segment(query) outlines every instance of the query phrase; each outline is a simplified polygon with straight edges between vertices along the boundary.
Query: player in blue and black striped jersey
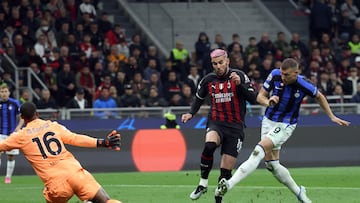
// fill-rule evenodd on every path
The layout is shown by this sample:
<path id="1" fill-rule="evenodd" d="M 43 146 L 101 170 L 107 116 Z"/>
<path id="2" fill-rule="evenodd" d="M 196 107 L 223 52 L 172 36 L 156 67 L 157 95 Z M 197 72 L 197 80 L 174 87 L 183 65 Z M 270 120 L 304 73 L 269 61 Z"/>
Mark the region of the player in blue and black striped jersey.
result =
<path id="1" fill-rule="evenodd" d="M 182 122 L 186 122 L 192 118 L 198 111 L 200 107 L 208 96 L 210 99 L 210 109 L 208 116 L 206 128 L 205 145 L 201 157 L 200 170 L 201 168 L 201 176 L 199 184 L 194 191 L 190 194 L 190 198 L 194 200 L 198 199 L 201 195 L 207 191 L 208 183 L 208 177 L 213 165 L 213 155 L 217 147 L 221 146 L 221 153 L 220 174 L 219 181 L 222 177 L 227 179 L 231 177 L 231 172 L 234 167 L 238 155 L 241 148 L 244 137 L 244 123 L 246 111 L 246 100 L 252 104 L 256 103 L 256 95 L 248 77 L 245 73 L 237 69 L 233 69 L 229 67 L 229 60 L 227 52 L 221 49 L 214 49 L 210 55 L 214 72 L 208 74 L 202 78 L 198 85 L 195 100 L 191 107 L 190 112 L 182 115 Z M 222 197 L 215 195 L 215 202 L 222 202 Z"/>
<path id="2" fill-rule="evenodd" d="M 270 73 L 257 97 L 257 102 L 262 105 L 267 107 L 265 113 L 262 123 L 261 134 L 261 141 L 258 143 L 247 161 L 240 165 L 231 179 L 221 179 L 215 192 L 222 197 L 225 193 L 230 189 L 253 172 L 258 166 L 261 160 L 265 159 L 266 168 L 272 173 L 277 180 L 289 188 L 297 197 L 300 202 L 307 203 L 311 203 L 311 200 L 307 197 L 305 187 L 297 185 L 291 176 L 287 168 L 280 164 L 279 159 L 279 154 L 281 147 L 291 136 L 297 125 L 301 103 L 304 97 L 308 95 L 315 98 L 329 118 L 335 123 L 342 126 L 347 126 L 351 123 L 335 116 L 331 110 L 325 96 L 312 84 L 299 75 L 299 69 L 297 61 L 291 58 L 284 60 L 280 68 L 274 70 Z"/>
<path id="3" fill-rule="evenodd" d="M 10 92 L 9 88 L 6 83 L 0 84 L 0 110 L 1 114 L 0 119 L 0 140 L 4 140 L 13 132 L 18 130 L 22 127 L 23 123 L 23 119 L 20 119 L 19 113 L 20 107 L 20 101 L 10 97 Z M 14 156 L 19 154 L 19 150 L 17 149 L 6 152 L 7 156 L 7 167 L 5 179 L 5 183 L 7 184 L 11 183 L 11 177 L 13 173 L 15 165 L 15 158 Z M 0 156 L 2 153 L 0 151 Z M 1 158 L 0 163 L 1 165 Z"/>

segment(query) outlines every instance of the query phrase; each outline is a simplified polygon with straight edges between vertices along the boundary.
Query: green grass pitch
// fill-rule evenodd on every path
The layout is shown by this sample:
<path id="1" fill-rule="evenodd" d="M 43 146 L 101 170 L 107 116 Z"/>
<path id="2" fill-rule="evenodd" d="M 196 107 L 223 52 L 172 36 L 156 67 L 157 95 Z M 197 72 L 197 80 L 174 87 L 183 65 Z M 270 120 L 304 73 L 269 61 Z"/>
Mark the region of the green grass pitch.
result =
<path id="1" fill-rule="evenodd" d="M 105 189 L 113 198 L 118 199 L 125 203 L 205 203 L 214 202 L 213 196 L 219 169 L 215 169 L 210 173 L 208 193 L 204 194 L 199 200 L 193 201 L 189 199 L 189 194 L 199 182 L 199 171 L 164 172 L 144 173 L 137 172 L 101 173 L 94 173 L 95 178 L 102 184 Z M 308 195 L 313 201 L 313 203 L 356 203 L 360 202 L 360 167 L 325 167 L 323 168 L 289 168 L 290 171 L 297 183 L 306 186 Z M 274 179 L 271 174 L 264 169 L 259 169 L 251 175 L 232 190 L 228 192 L 224 199 L 225 203 L 286 203 L 297 202 L 296 197 L 285 187 Z M 34 176 L 14 176 L 12 184 L 8 185 L 0 184 L 0 203 L 34 203 L 45 202 L 42 195 L 42 184 L 38 177 Z M 75 197 L 71 199 L 70 203 L 82 202 Z"/>

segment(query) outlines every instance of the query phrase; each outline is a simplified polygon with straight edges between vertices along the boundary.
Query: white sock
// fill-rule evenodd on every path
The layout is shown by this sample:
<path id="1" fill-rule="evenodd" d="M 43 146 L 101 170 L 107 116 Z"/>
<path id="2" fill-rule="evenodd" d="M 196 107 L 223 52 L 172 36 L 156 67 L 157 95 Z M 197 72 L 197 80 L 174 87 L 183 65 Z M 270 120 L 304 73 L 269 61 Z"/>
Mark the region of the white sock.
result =
<path id="1" fill-rule="evenodd" d="M 231 179 L 228 180 L 229 185 L 229 189 L 230 189 L 253 172 L 257 168 L 260 163 L 260 162 L 265 156 L 265 152 L 263 148 L 259 145 L 256 145 L 256 146 L 248 159 L 239 166 L 234 174 Z"/>
<path id="2" fill-rule="evenodd" d="M 205 187 L 209 186 L 208 185 L 208 179 L 206 179 L 200 178 L 199 186 L 200 185 L 201 185 Z"/>
<path id="3" fill-rule="evenodd" d="M 6 177 L 11 177 L 13 173 L 15 166 L 15 160 L 10 161 L 8 159 L 7 163 L 7 166 Z"/>
<path id="4" fill-rule="evenodd" d="M 287 168 L 286 168 L 278 162 L 280 161 L 278 160 L 274 161 L 268 162 L 272 166 L 273 170 L 272 172 L 275 178 L 280 182 L 286 186 L 296 195 L 298 195 L 300 191 L 300 189 L 299 187 L 291 176 Z"/>

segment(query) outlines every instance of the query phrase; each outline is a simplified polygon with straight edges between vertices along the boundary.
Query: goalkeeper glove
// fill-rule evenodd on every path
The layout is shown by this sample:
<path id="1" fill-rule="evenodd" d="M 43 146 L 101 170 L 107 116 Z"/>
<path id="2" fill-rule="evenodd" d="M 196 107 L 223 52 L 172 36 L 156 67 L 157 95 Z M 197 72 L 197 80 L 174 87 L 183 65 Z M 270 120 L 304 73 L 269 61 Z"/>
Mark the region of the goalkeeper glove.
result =
<path id="1" fill-rule="evenodd" d="M 121 138 L 120 134 L 115 131 L 117 130 L 113 130 L 112 132 L 107 135 L 105 139 L 102 139 L 100 137 L 97 141 L 97 147 L 103 147 L 116 150 L 116 151 L 120 151 L 120 142 Z"/>

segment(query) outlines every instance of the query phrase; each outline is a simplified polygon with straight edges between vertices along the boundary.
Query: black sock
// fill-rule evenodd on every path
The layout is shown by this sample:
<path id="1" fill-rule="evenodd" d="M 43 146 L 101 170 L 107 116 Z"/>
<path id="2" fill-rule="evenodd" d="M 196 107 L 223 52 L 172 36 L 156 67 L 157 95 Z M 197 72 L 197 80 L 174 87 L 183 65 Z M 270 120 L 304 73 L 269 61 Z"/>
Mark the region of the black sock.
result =
<path id="1" fill-rule="evenodd" d="M 213 154 L 216 149 L 217 146 L 215 142 L 206 142 L 205 145 L 205 147 L 201 156 L 201 161 L 200 165 L 201 173 L 201 178 L 206 179 L 208 179 L 208 177 L 213 165 Z"/>

